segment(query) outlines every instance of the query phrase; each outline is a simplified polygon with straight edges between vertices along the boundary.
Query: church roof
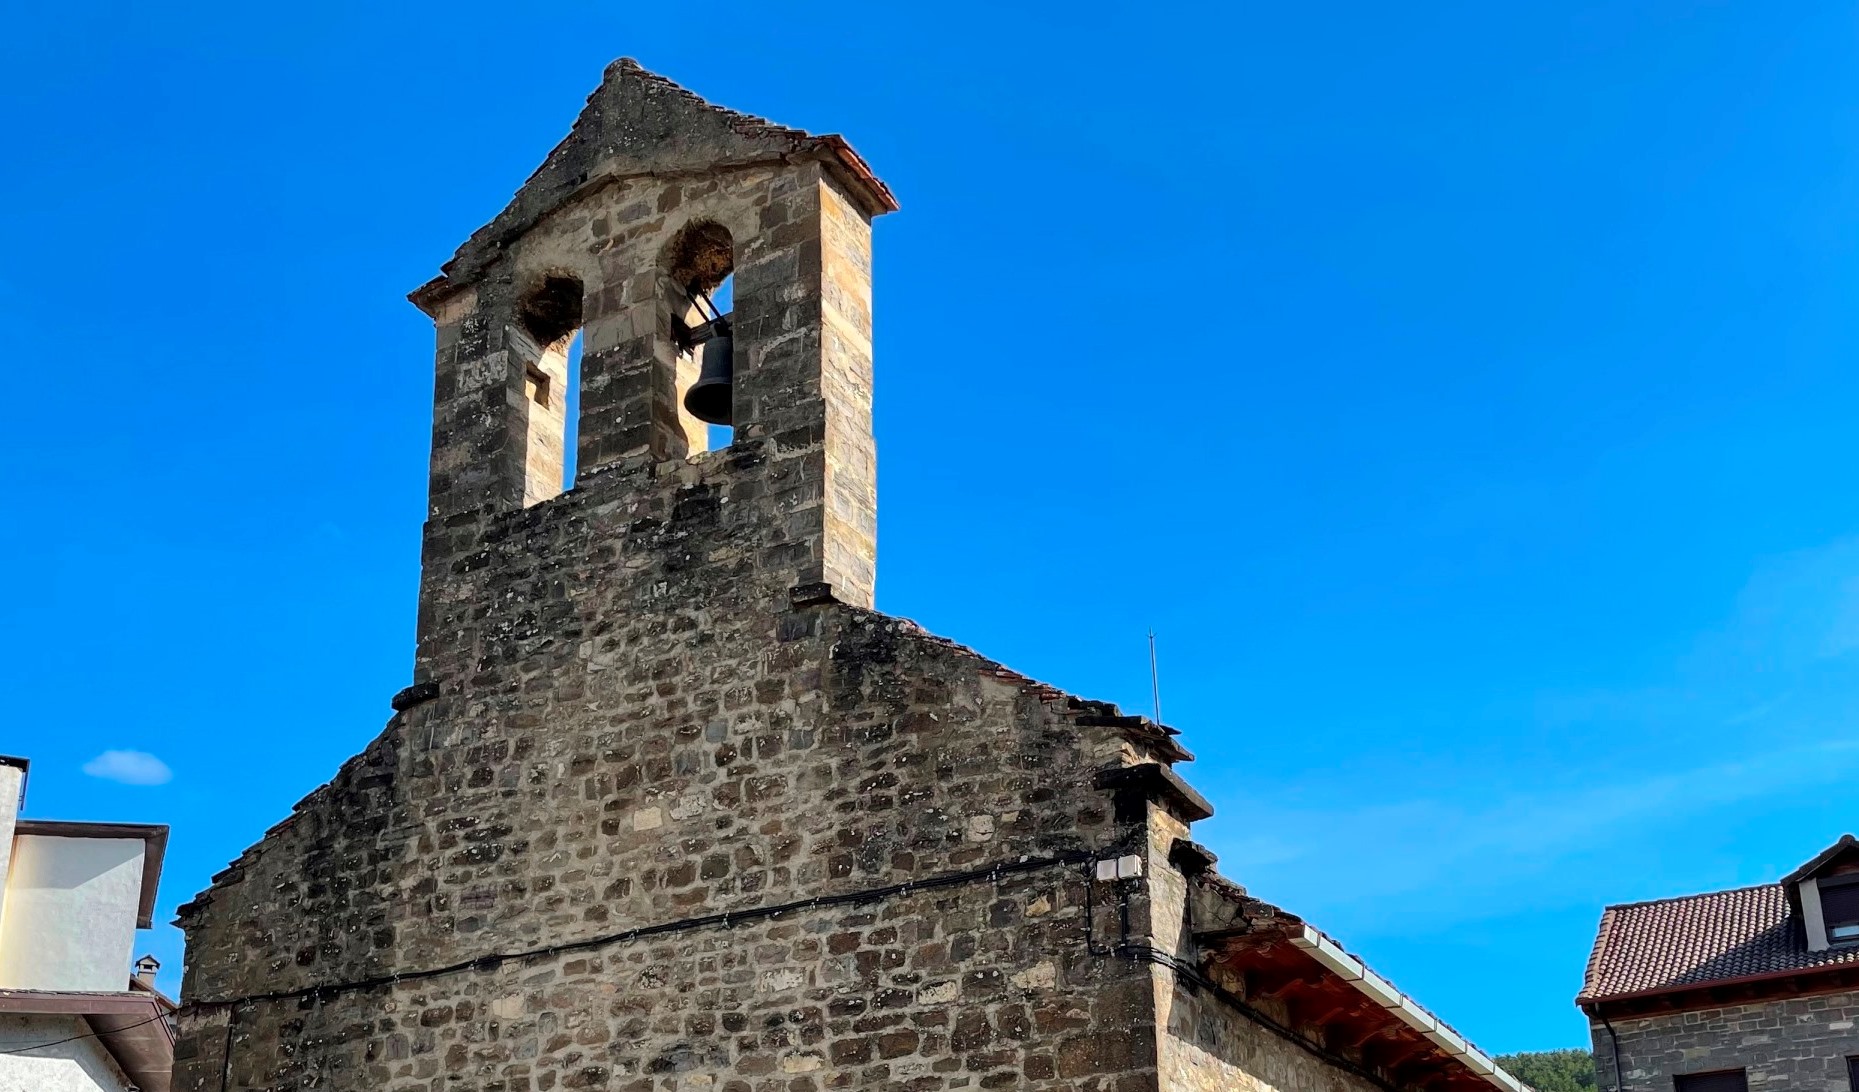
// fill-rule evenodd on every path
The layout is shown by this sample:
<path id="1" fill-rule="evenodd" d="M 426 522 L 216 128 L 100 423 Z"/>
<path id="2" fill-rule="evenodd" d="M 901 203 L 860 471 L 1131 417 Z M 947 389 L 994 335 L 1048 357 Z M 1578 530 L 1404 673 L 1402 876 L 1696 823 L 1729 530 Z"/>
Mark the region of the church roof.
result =
<path id="1" fill-rule="evenodd" d="M 410 298 L 423 307 L 446 296 L 457 283 L 468 283 L 511 242 L 550 212 L 582 193 L 628 177 L 693 174 L 758 164 L 818 160 L 871 216 L 898 209 L 894 195 L 843 137 L 836 134 L 816 135 L 709 103 L 671 80 L 648 71 L 629 57 L 611 63 L 568 133 L 493 220 L 473 234 L 442 267 L 441 275 L 414 292 Z"/>
<path id="2" fill-rule="evenodd" d="M 1213 858 L 1196 846 L 1177 842 L 1174 852 L 1207 862 L 1193 881 L 1204 898 L 1195 904 L 1195 941 L 1206 952 L 1215 989 L 1232 982 L 1247 996 L 1227 996 L 1227 1001 L 1259 1023 L 1275 1024 L 1266 1007 L 1289 1000 L 1288 1011 L 1299 1026 L 1275 1026 L 1277 1033 L 1305 1044 L 1349 1044 L 1395 1076 L 1400 1084 L 1452 1092 L 1528 1092 L 1527 1087 L 1478 1047 L 1303 918 L 1247 893 L 1244 888 L 1211 870 Z"/>

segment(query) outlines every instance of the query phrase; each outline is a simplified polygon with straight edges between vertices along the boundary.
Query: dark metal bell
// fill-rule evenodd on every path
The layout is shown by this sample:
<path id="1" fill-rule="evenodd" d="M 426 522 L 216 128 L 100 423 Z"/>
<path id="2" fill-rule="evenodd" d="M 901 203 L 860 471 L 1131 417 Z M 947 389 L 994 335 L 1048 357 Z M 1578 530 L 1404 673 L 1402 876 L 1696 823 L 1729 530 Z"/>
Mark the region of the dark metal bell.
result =
<path id="1" fill-rule="evenodd" d="M 695 417 L 710 424 L 733 425 L 733 338 L 726 322 L 720 319 L 710 324 L 709 336 L 700 343 L 701 361 L 699 377 L 684 396 L 684 408 Z"/>

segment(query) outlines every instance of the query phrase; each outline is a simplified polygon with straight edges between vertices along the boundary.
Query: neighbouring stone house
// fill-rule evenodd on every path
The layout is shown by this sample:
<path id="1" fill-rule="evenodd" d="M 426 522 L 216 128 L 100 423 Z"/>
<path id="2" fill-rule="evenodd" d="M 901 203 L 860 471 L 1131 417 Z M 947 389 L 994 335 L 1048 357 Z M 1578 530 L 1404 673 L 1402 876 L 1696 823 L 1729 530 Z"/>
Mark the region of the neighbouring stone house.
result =
<path id="1" fill-rule="evenodd" d="M 1859 1092 L 1859 853 L 1859 844 L 1848 834 L 1778 883 L 1611 907 L 1603 915 L 1578 1002 L 1590 1020 L 1600 1088 L 1621 1092 L 1742 1092 L 1746 1089 L 1797 1092 Z"/>
<path id="2" fill-rule="evenodd" d="M 1519 1089 L 1489 1058 L 1311 926 L 1220 877 L 1190 829 L 1211 810 L 1174 769 L 1190 757 L 1169 728 L 1049 688 L 873 607 L 876 496 L 872 430 L 871 221 L 897 204 L 849 144 L 713 107 L 629 61 L 615 62 L 566 137 L 502 212 L 411 297 L 437 324 L 434 430 L 414 676 L 383 733 L 180 910 L 188 944 L 175 1088 L 189 1092 L 314 1089 L 419 1092 L 943 1090 L 1396 1092 Z M 685 399 L 713 395 L 735 431 L 714 451 Z M 575 336 L 583 343 L 577 428 L 563 411 Z M 697 301 L 730 277 L 735 308 L 723 324 Z M 561 488 L 568 447 L 578 454 L 572 489 Z"/>
<path id="3" fill-rule="evenodd" d="M 150 928 L 168 830 L 158 825 L 50 821 L 19 818 L 30 765 L 23 759 L 0 755 L 0 1092 L 168 1092 L 172 1061 L 174 1004 L 155 990 L 156 961 L 146 956 L 130 967 L 137 930 Z"/>

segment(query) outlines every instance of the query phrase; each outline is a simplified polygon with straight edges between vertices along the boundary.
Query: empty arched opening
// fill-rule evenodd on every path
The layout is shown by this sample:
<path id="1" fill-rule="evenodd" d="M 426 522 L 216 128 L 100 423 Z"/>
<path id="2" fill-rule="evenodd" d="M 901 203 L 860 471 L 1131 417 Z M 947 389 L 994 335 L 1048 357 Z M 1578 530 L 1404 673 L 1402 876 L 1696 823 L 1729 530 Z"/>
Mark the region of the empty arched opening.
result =
<path id="1" fill-rule="evenodd" d="M 672 338 L 676 349 L 675 384 L 678 412 L 688 451 L 709 450 L 727 446 L 733 438 L 735 373 L 730 311 L 732 307 L 733 239 L 725 227 L 712 221 L 697 221 L 681 229 L 666 248 L 664 268 L 670 302 Z"/>
<path id="2" fill-rule="evenodd" d="M 528 506 L 557 495 L 572 484 L 578 397 L 579 330 L 582 324 L 584 289 L 579 279 L 563 274 L 547 274 L 521 298 L 511 341 L 512 359 L 523 368 L 522 395 L 526 426 L 524 505 Z"/>

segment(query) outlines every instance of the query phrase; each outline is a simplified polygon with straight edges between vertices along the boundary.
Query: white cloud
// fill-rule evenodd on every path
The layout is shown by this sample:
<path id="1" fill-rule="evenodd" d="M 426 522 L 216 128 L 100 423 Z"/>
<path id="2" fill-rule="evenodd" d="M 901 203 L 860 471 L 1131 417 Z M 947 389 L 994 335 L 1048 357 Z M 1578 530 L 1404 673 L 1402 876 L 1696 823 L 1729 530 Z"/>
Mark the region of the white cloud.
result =
<path id="1" fill-rule="evenodd" d="M 94 777 L 130 785 L 149 786 L 165 784 L 172 779 L 172 771 L 164 762 L 152 754 L 129 750 L 107 750 L 81 767 L 84 773 Z"/>
<path id="2" fill-rule="evenodd" d="M 1298 807 L 1266 788 L 1248 800 L 1243 822 L 1266 835 L 1221 838 L 1210 828 L 1207 841 L 1221 854 L 1223 871 L 1259 894 L 1296 910 L 1309 907 L 1319 920 L 1350 935 L 1435 927 L 1546 906 L 1595 905 L 1632 896 L 1621 879 L 1634 857 L 1670 844 L 1671 831 L 1746 820 L 1747 804 L 1849 783 L 1859 771 L 1859 740 L 1823 740 L 1783 748 L 1765 733 L 1727 761 L 1650 771 L 1642 778 L 1588 786 L 1507 793 L 1396 797 L 1395 791 L 1336 809 Z M 1346 884 L 1338 880 L 1336 861 L 1348 861 Z"/>

